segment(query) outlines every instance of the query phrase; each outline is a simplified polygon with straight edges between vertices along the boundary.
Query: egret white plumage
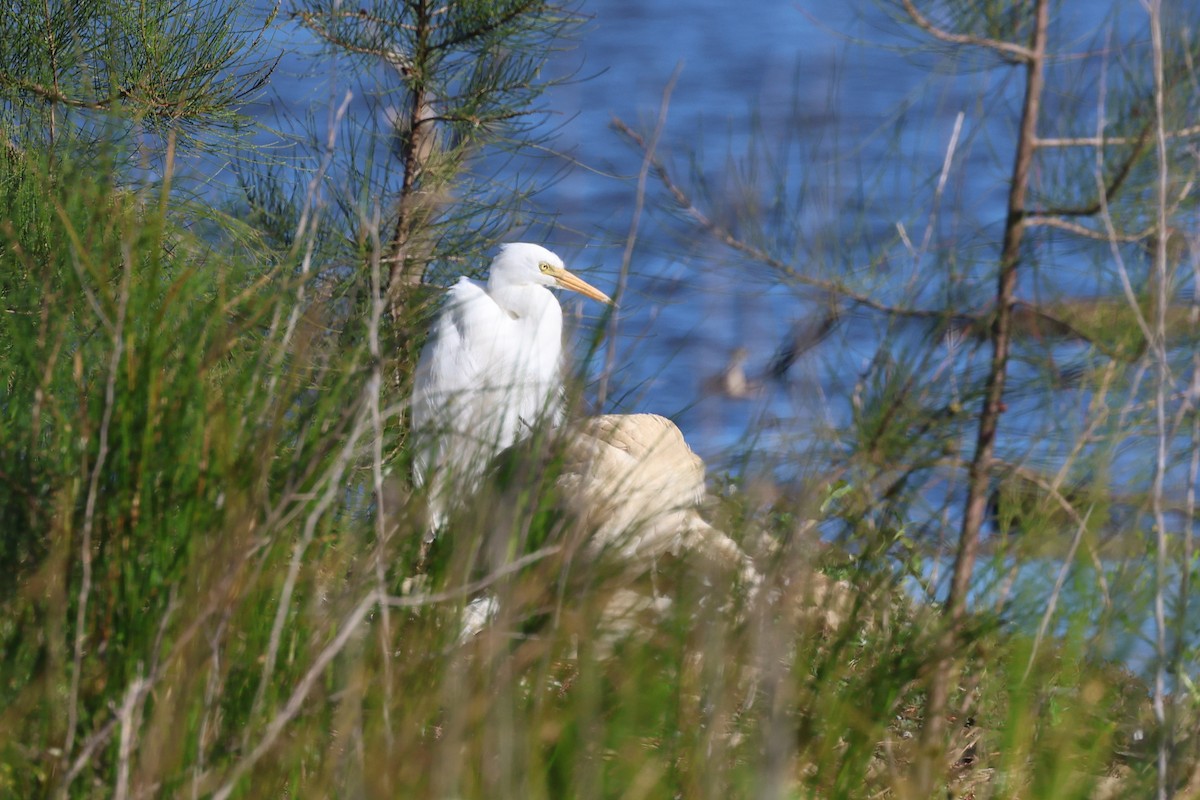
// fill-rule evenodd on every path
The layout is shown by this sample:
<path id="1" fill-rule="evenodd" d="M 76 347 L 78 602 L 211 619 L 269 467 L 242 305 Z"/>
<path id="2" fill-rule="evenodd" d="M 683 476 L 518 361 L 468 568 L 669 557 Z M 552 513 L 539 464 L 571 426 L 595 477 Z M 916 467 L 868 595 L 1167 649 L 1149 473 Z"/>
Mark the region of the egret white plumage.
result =
<path id="1" fill-rule="evenodd" d="M 535 243 L 504 244 L 491 265 L 486 288 L 464 277 L 448 290 L 447 303 L 435 322 L 416 369 L 412 402 L 416 481 L 428 485 L 431 533 L 444 522 L 453 501 L 475 490 L 492 457 L 522 438 L 539 420 L 555 424 L 561 419 L 563 386 L 561 371 L 562 309 L 550 288 L 564 288 L 605 303 L 612 303 L 608 296 L 569 271 L 558 256 Z"/>

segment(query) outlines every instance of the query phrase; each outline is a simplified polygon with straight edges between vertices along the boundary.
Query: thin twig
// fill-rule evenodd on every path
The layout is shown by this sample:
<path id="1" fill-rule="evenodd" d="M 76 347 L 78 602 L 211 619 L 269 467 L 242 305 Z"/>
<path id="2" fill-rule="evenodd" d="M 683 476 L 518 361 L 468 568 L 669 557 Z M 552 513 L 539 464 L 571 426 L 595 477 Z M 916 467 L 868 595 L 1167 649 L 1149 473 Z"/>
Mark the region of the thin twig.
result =
<path id="1" fill-rule="evenodd" d="M 105 387 L 105 402 L 99 434 L 97 456 L 90 478 L 80 542 L 81 578 L 77 606 L 72 676 L 69 689 L 67 731 L 63 752 L 64 764 L 71 757 L 78 718 L 78 702 L 83 656 L 87 632 L 87 610 L 92 580 L 92 543 L 101 476 L 106 466 L 109 447 L 109 432 L 116 403 L 115 386 L 124 350 L 125 326 L 134 265 L 130 244 L 126 241 L 122 243 L 123 272 L 118 297 L 118 305 L 111 337 L 112 347 Z"/>
<path id="2" fill-rule="evenodd" d="M 300 316 L 306 304 L 306 289 L 312 273 L 312 260 L 316 244 L 316 236 L 314 231 L 317 202 L 321 184 L 333 160 L 338 129 L 354 95 L 348 89 L 336 111 L 330 118 L 325 149 L 321 163 L 309 182 L 294 236 L 293 251 L 304 243 L 304 254 L 300 262 L 300 274 L 296 284 L 296 295 L 280 341 L 273 350 L 275 355 L 270 364 L 272 374 L 266 381 L 265 401 L 262 405 L 263 410 L 259 422 L 260 428 L 273 406 L 273 401 L 279 378 L 279 369 L 286 356 L 287 346 L 295 332 Z M 265 340 L 272 340 L 280 316 L 277 307 L 276 314 Z M 289 255 L 289 259 L 294 256 L 294 252 Z"/>
<path id="3" fill-rule="evenodd" d="M 343 489 L 342 478 L 354 457 L 368 417 L 365 406 L 367 398 L 366 389 L 356 404 L 355 422 L 337 458 L 324 475 L 325 490 L 307 517 L 300 539 L 296 542 L 277 606 L 268 647 L 251 711 L 251 717 L 261 706 L 274 669 L 282 638 L 283 629 L 291 606 L 291 600 L 303 563 L 304 556 L 315 535 L 317 525 L 337 496 Z"/>
<path id="4" fill-rule="evenodd" d="M 519 571 L 525 567 L 561 552 L 561 546 L 556 545 L 539 549 L 507 564 L 485 577 L 470 583 L 437 592 L 403 596 L 395 596 L 389 595 L 382 598 L 382 603 L 395 608 L 413 608 L 434 605 L 466 597 L 490 586 L 507 576 Z"/>
<path id="5" fill-rule="evenodd" d="M 1114 137 L 1092 136 L 1094 137 L 1060 137 L 1038 138 L 1036 142 L 1038 147 L 1052 148 L 1125 146 L 1138 144 L 1141 137 L 1118 136 Z M 1200 125 L 1195 125 L 1166 132 L 1165 135 L 1168 139 L 1187 138 L 1200 135 Z"/>
<path id="6" fill-rule="evenodd" d="M 1126 301 L 1145 340 L 1149 343 L 1152 337 L 1148 324 L 1142 312 L 1132 285 L 1119 244 L 1120 240 L 1108 206 L 1108 197 L 1103 184 L 1104 158 L 1103 150 L 1096 150 L 1094 176 L 1099 192 L 1099 216 L 1104 225 L 1110 250 Z M 1098 107 L 1097 126 L 1099 134 L 1103 132 L 1105 110 L 1107 66 L 1101 69 L 1098 91 Z"/>
<path id="7" fill-rule="evenodd" d="M 1149 13 L 1154 69 L 1154 95 L 1157 171 L 1156 217 L 1159 233 L 1155 240 L 1153 275 L 1156 283 L 1156 307 L 1154 311 L 1154 336 L 1148 340 L 1156 361 L 1156 408 L 1157 448 L 1151 498 L 1155 527 L 1155 544 L 1156 548 L 1154 610 L 1156 633 L 1156 661 L 1152 708 L 1160 729 L 1157 748 L 1157 795 L 1160 800 L 1168 798 L 1168 757 L 1174 741 L 1173 720 L 1166 713 L 1167 627 L 1165 615 L 1165 597 L 1167 580 L 1167 537 L 1163 498 L 1169 447 L 1166 399 L 1171 378 L 1166 343 L 1166 316 L 1168 297 L 1167 250 L 1167 221 L 1169 166 L 1166 138 L 1164 101 L 1165 90 L 1161 9 L 1161 0 L 1144 0 L 1143 5 Z"/>
<path id="8" fill-rule="evenodd" d="M 383 385 L 383 360 L 380 342 L 380 326 L 386 303 L 381 271 L 382 244 L 379 237 L 380 211 L 376 204 L 374 218 L 369 226 L 372 248 L 370 260 L 371 288 L 371 303 L 368 324 L 368 348 L 372 366 L 367 388 L 367 403 L 372 426 L 371 459 L 373 486 L 376 541 L 374 564 L 379 596 L 386 596 L 387 576 L 386 562 L 391 528 L 388 522 L 388 508 L 385 501 L 383 474 L 383 448 L 384 426 L 380 410 Z M 389 752 L 394 742 L 390 714 L 393 687 L 390 610 L 385 604 L 381 608 L 380 643 L 384 677 L 384 699 L 381 713 Z"/>
<path id="9" fill-rule="evenodd" d="M 1058 217 L 1039 215 L 1034 215 L 1026 218 L 1025 223 L 1028 228 L 1041 227 L 1052 227 L 1067 231 L 1080 237 L 1098 240 L 1123 242 L 1125 243 L 1142 241 L 1155 232 L 1156 228 L 1152 227 L 1136 233 L 1120 233 L 1116 231 L 1098 231 L 1076 222 Z"/>
<path id="10" fill-rule="evenodd" d="M 1036 46 L 1032 49 L 1006 41 L 947 31 L 927 19 L 915 6 L 911 0 L 902 0 L 904 8 L 916 25 L 936 39 L 953 44 L 975 46 L 990 49 L 1011 60 L 1028 63 L 1032 62 L 1042 54 L 1036 52 Z"/>
<path id="11" fill-rule="evenodd" d="M 645 147 L 642 162 L 637 176 L 634 206 L 622 256 L 622 260 L 616 289 L 614 293 L 614 302 L 619 303 L 623 300 L 645 203 L 646 187 L 650 170 L 653 164 L 658 142 L 666 123 L 671 96 L 682 70 L 682 62 L 676 66 L 663 90 L 656 125 Z M 620 307 L 615 305 L 609 312 L 605 364 L 600 376 L 597 392 L 597 408 L 603 409 L 607 396 L 609 382 L 615 368 L 618 341 L 617 330 L 620 319 Z"/>
<path id="12" fill-rule="evenodd" d="M 1067 576 L 1074 561 L 1075 555 L 1095 506 L 1089 506 L 1088 510 L 1082 517 L 1076 526 L 1076 531 L 1070 546 L 1057 575 L 1055 583 L 1046 604 L 1046 608 L 1040 623 L 1031 648 L 1028 661 L 1022 676 L 1022 682 L 1027 680 L 1035 662 L 1038 651 L 1048 629 L 1055 612 L 1058 601 Z"/>
<path id="13" fill-rule="evenodd" d="M 128 686 L 117 717 L 120 721 L 121 731 L 118 745 L 117 776 L 114 791 L 114 800 L 127 800 L 129 793 L 129 784 L 130 764 L 136 738 L 137 723 L 134 718 L 140 716 L 139 711 L 146 682 L 141 675 L 139 664 L 138 675 Z"/>
<path id="14" fill-rule="evenodd" d="M 772 255 L 765 250 L 741 239 L 704 213 L 672 177 L 665 165 L 656 157 L 651 161 L 655 174 L 681 211 L 691 218 L 699 228 L 731 249 L 759 262 L 798 284 L 811 287 L 851 302 L 889 315 L 921 319 L 942 319 L 952 315 L 943 310 L 901 308 L 884 303 L 865 293 L 856 291 L 838 282 L 813 277 L 803 273 L 794 266 Z M 645 139 L 618 117 L 610 124 L 628 138 L 641 150 L 648 148 Z"/>
<path id="15" fill-rule="evenodd" d="M 927 700 L 921 736 L 917 775 L 918 793 L 931 795 L 936 779 L 934 771 L 943 743 L 949 697 L 956 681 L 958 666 L 956 657 L 957 625 L 966 615 L 970 583 L 973 575 L 990 487 L 996 437 L 1004 404 L 1018 271 L 1022 259 L 1023 225 L 1034 157 L 1034 141 L 1041 114 L 1050 11 L 1049 0 L 1037 0 L 1032 11 L 1034 26 L 1031 49 L 1022 53 L 1026 81 L 1017 143 L 1006 206 L 1007 213 L 996 284 L 996 311 L 990 335 L 992 352 L 978 419 L 974 451 L 967 474 L 967 494 L 950 586 L 944 610 L 949 623 L 939 640 L 934 666 L 927 683 Z M 915 10 L 909 0 L 903 0 L 911 15 Z"/>
<path id="16" fill-rule="evenodd" d="M 213 800 L 226 800 L 232 793 L 241 777 L 262 758 L 273 745 L 285 727 L 299 712 L 308 695 L 329 664 L 342 650 L 356 632 L 367 615 L 379 601 L 378 591 L 372 590 L 366 594 L 340 624 L 337 635 L 321 652 L 294 689 L 286 704 L 271 720 L 256 746 L 233 766 L 222 785 L 213 793 Z"/>
<path id="17" fill-rule="evenodd" d="M 234 604 L 225 604 L 225 611 L 212 634 L 208 637 L 211 654 L 207 678 L 205 683 L 204 700 L 200 726 L 196 742 L 196 760 L 192 770 L 192 782 L 191 790 L 193 800 L 198 800 L 201 792 L 201 778 L 204 772 L 209 729 L 214 719 L 214 708 L 223 678 L 223 671 L 221 665 L 221 650 L 220 645 L 225 629 L 234 610 Z"/>
<path id="18" fill-rule="evenodd" d="M 198 628 L 198 621 L 194 621 L 191 627 L 185 631 L 174 645 L 172 655 L 165 659 L 160 657 L 163 642 L 171 620 L 180 603 L 173 594 L 161 619 L 152 649 L 150 666 L 144 679 L 140 674 L 126 690 L 126 702 L 133 696 L 135 703 L 141 703 L 162 675 L 164 664 L 169 662 L 174 654 L 184 647 Z M 117 726 L 127 721 L 120 713 L 115 713 L 91 734 L 81 747 L 78 755 L 56 789 L 54 797 L 63 798 L 68 796 L 70 786 L 90 761 L 92 757 L 99 749 L 107 744 Z M 133 684 L 137 684 L 136 692 Z M 122 736 L 126 735 L 123 728 Z M 207 614 L 201 614 L 201 619 Z"/>
<path id="19" fill-rule="evenodd" d="M 961 110 L 956 116 L 950 139 L 945 152 L 943 164 L 935 190 L 930 212 L 920 249 L 917 254 L 918 262 L 928 251 L 936 221 L 938 211 L 941 206 L 941 201 L 952 165 L 954 156 L 964 120 L 964 114 Z"/>

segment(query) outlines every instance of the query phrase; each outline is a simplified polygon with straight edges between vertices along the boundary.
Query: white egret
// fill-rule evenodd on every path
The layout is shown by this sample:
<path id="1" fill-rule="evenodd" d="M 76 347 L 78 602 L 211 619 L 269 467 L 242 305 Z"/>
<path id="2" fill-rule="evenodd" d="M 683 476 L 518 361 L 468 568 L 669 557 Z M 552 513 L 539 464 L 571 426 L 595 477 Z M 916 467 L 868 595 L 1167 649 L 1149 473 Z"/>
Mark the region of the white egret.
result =
<path id="1" fill-rule="evenodd" d="M 504 244 L 491 265 L 486 288 L 464 277 L 448 290 L 447 304 L 436 320 L 416 369 L 412 404 L 416 480 L 419 485 L 427 484 L 430 509 L 430 535 L 443 524 L 454 501 L 474 491 L 493 456 L 520 440 L 539 420 L 555 424 L 561 420 L 563 387 L 561 371 L 562 309 L 549 288 L 566 288 L 607 304 L 611 298 L 564 268 L 561 258 L 535 243 Z"/>

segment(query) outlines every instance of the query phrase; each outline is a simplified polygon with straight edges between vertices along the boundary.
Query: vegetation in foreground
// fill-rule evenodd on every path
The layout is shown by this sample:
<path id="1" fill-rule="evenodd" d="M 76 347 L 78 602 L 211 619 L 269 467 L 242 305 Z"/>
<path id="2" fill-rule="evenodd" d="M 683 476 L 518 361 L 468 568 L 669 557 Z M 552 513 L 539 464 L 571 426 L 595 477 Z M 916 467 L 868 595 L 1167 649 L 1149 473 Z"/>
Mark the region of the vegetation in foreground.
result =
<path id="1" fill-rule="evenodd" d="M 377 173 L 329 154 L 319 172 L 358 167 L 357 180 L 290 196 L 268 170 L 246 175 L 236 215 L 202 205 L 175 171 L 178 154 L 194 146 L 248 84 L 205 84 L 196 71 L 141 68 L 148 92 L 101 91 L 65 63 L 93 49 L 5 59 L 5 112 L 25 125 L 0 160 L 0 341 L 5 369 L 0 440 L 0 794 L 5 796 L 378 797 L 1123 797 L 1200 795 L 1194 690 L 1184 666 L 1166 689 L 1134 675 L 1143 613 L 1163 587 L 1142 568 L 1165 551 L 1161 540 L 1109 535 L 1124 505 L 1081 479 L 1071 493 L 1029 466 L 988 456 L 1000 487 L 991 505 L 996 531 L 971 574 L 974 612 L 951 613 L 919 596 L 943 564 L 924 547 L 939 514 L 922 514 L 920 487 L 938 470 L 963 468 L 947 444 L 986 415 L 960 410 L 989 396 L 988 373 L 965 371 L 955 408 L 922 392 L 930 353 L 882 352 L 863 384 L 837 468 L 764 488 L 751 468 L 730 477 L 703 513 L 752 559 L 758 579 L 700 562 L 688 548 L 644 564 L 587 549 L 589 530 L 555 511 L 556 449 L 505 473 L 472 520 L 421 557 L 422 504 L 407 480 L 403 397 L 428 308 L 412 275 L 474 252 L 505 215 L 498 205 L 467 208 L 455 198 L 483 149 L 506 145 L 536 92 L 537 63 L 513 56 L 566 24 L 559 10 L 541 4 L 457 3 L 451 23 L 414 15 L 421 3 L 401 3 L 379 18 L 407 21 L 369 40 L 382 58 L 426 26 L 435 44 L 395 69 L 412 110 L 389 210 L 374 202 Z M 135 51 L 130 36 L 180 35 L 168 5 L 133 26 L 118 5 L 96 9 L 110 23 L 71 34 L 106 39 L 109 67 Z M 1089 348 L 1092 396 L 1115 394 L 1131 356 L 1153 372 L 1164 338 L 1150 327 L 1138 354 Z M 1064 475 L 1102 470 L 1101 450 L 1143 413 L 1135 385 L 1119 424 L 1095 421 Z M 1016 14 L 955 20 L 984 41 L 1030 36 L 1029 20 Z M 1186 580 L 1175 599 L 1173 652 L 1152 675 L 1191 661 Z M 308 23 L 332 42 L 347 43 L 346 19 L 313 5 Z M 463 611 L 481 595 L 495 600 L 496 614 L 477 634 L 463 636 Z M 434 147 L 419 134 L 433 102 L 462 104 L 439 115 L 451 135 Z M 224 55 L 239 49 L 201 14 L 191 38 Z M 146 183 L 144 155 L 125 151 L 129 130 L 161 146 Z M 1152 191 L 1157 179 L 1141 144 L 1129 151 L 1130 172 Z M 1070 543 L 1048 554 L 1027 549 L 1042 533 Z M 1168 554 L 1190 575 L 1192 551 L 1182 543 Z M 511 84 L 473 65 L 499 59 Z M 392 158 L 392 130 L 370 151 Z M 140 49 L 179 60 L 149 38 Z M 1017 353 L 1036 365 L 1037 346 Z"/>

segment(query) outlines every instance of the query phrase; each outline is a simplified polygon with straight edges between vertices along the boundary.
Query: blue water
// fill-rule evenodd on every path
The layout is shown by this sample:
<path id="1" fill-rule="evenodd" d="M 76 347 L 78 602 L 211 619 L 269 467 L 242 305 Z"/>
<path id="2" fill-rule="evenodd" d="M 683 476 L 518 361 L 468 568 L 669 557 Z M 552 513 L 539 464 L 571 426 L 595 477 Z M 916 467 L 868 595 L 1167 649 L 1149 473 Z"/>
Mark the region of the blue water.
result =
<path id="1" fill-rule="evenodd" d="M 552 80 L 565 80 L 543 98 L 554 153 L 512 163 L 513 181 L 533 173 L 556 177 L 535 199 L 542 216 L 510 236 L 547 242 L 598 286 L 613 288 L 632 214 L 640 155 L 609 126 L 615 116 L 646 133 L 657 114 L 665 85 L 679 71 L 659 152 L 686 177 L 689 157 L 698 152 L 704 170 L 714 176 L 758 137 L 792 136 L 790 156 L 801 169 L 788 178 L 798 193 L 794 221 L 827 237 L 839 227 L 840 206 L 858 203 L 858 173 L 852 162 L 871 156 L 852 152 L 864 138 L 886 148 L 896 123 L 895 106 L 925 95 L 922 71 L 884 49 L 855 47 L 832 31 L 852 35 L 873 24 L 850 5 L 822 4 L 818 20 L 788 2 L 752 3 L 609 0 L 585 5 L 586 20 L 567 49 L 554 54 L 545 74 Z M 825 415 L 823 398 L 813 408 L 807 399 L 824 386 L 835 396 L 844 390 L 830 380 L 825 354 L 816 351 L 793 367 L 791 387 L 773 388 L 761 402 L 732 402 L 701 391 L 702 378 L 720 370 L 735 347 L 748 347 L 748 372 L 761 371 L 794 323 L 821 309 L 807 294 L 779 284 L 765 271 L 747 274 L 742 264 L 728 262 L 714 243 L 680 238 L 681 229 L 654 207 L 664 194 L 652 181 L 627 290 L 620 307 L 618 358 L 606 405 L 620 411 L 652 411 L 676 418 L 695 450 L 710 459 L 719 458 L 766 414 L 801 425 L 808 414 Z M 267 126 L 291 132 L 311 114 L 317 132 L 347 89 L 356 92 L 347 113 L 372 126 L 383 113 L 344 61 L 339 67 L 312 57 L 320 50 L 300 27 L 281 19 L 277 44 L 289 50 L 256 113 Z M 902 130 L 901 150 L 937 165 L 953 124 L 953 113 L 936 113 L 921 126 Z M 883 190 L 894 194 L 897 206 L 913 206 L 901 193 L 927 168 L 920 163 L 891 178 Z M 850 358 L 860 360 L 874 350 L 876 335 L 854 332 L 837 349 L 851 348 Z M 863 224 L 890 227 L 892 220 L 867 219 Z M 599 314 L 595 306 L 580 306 L 584 318 Z"/>
<path id="2" fill-rule="evenodd" d="M 612 292 L 634 213 L 641 154 L 610 127 L 615 116 L 647 136 L 653 130 L 667 85 L 677 76 L 657 153 L 688 190 L 704 181 L 711 196 L 696 195 L 705 213 L 783 258 L 801 276 L 841 281 L 889 304 L 985 311 L 990 305 L 1022 86 L 1020 73 L 980 58 L 957 61 L 913 49 L 926 40 L 889 20 L 875 3 L 594 0 L 581 8 L 588 18 L 565 49 L 552 54 L 544 75 L 563 82 L 543 96 L 545 149 L 500 165 L 496 182 L 544 182 L 525 221 L 506 238 L 547 243 L 590 282 Z M 761 374 L 796 326 L 813 325 L 831 309 L 830 297 L 729 250 L 685 224 L 652 177 L 618 319 L 616 369 L 607 382 L 606 411 L 649 411 L 672 417 L 711 468 L 766 473 L 800 490 L 828 474 L 829 458 L 856 446 L 845 438 L 864 386 L 900 382 L 904 371 L 879 360 L 880 352 L 928 352 L 928 330 L 844 303 L 834 332 L 798 357 L 785 377 L 751 399 L 733 399 L 705 390 L 704 380 L 724 368 L 735 348 L 745 347 L 749 375 Z M 272 45 L 285 51 L 269 90 L 252 111 L 262 123 L 287 135 L 307 126 L 318 133 L 349 90 L 348 126 L 384 129 L 390 100 L 371 97 L 375 80 L 394 81 L 383 66 L 315 58 L 320 49 L 302 29 L 281 16 Z M 1002 457 L 1052 474 L 1087 425 L 1088 391 L 1021 392 L 1022 381 L 1040 382 L 1047 355 L 1062 369 L 1087 362 L 1089 349 L 1078 344 L 1032 342 L 1019 346 L 997 448 Z M 1105 51 L 1105 40 L 1143 27 L 1138 1 L 1057 3 L 1054 34 L 1082 56 L 1053 66 L 1050 76 L 1070 90 L 1049 94 L 1045 135 L 1091 135 L 1097 120 L 1094 74 L 1132 51 Z M 1108 247 L 1037 234 L 1032 241 L 1018 291 L 1022 298 L 1113 295 L 1116 285 Z M 1093 626 L 1116 617 L 1142 633 L 1109 653 L 1141 668 L 1150 663 L 1152 624 L 1144 615 L 1152 569 L 1137 558 L 1111 564 L 1112 595 L 1131 607 L 1105 610 L 1097 604 L 1097 577 L 1081 554 L 1064 589 L 1060 619 L 1083 607 Z M 939 343 L 917 379 L 934 405 L 956 403 L 965 384 L 985 374 L 989 349 L 980 342 Z M 963 490 L 962 473 L 932 471 L 908 520 L 910 532 L 943 542 L 954 538 Z M 1144 489 L 1151 476 L 1152 441 L 1143 427 L 1118 442 L 1105 478 L 1120 490 Z M 1025 601 L 1050 594 L 1058 565 L 1039 561 L 1023 567 L 1013 591 Z M 974 602 L 990 605 L 1010 565 L 982 564 Z M 265 132 L 258 137 L 282 163 L 315 156 Z M 590 302 L 563 297 L 569 316 L 586 329 L 601 311 Z M 1186 467 L 1179 461 L 1168 476 L 1168 496 L 1178 504 L 1186 491 Z M 1148 537 L 1146 515 L 1114 513 L 1115 526 Z M 932 596 L 943 597 L 949 570 L 945 551 L 927 562 L 944 565 Z M 955 153 L 940 200 L 935 189 L 952 139 Z M 759 229 L 738 214 L 750 203 L 770 222 Z M 970 458 L 974 432 L 968 424 L 958 445 L 960 458 Z M 595 388 L 605 360 L 603 351 L 585 366 Z M 1174 513 L 1172 531 L 1194 530 L 1194 523 Z M 1037 179 L 1052 187 L 1059 176 L 1049 167 Z M 1080 68 L 1093 70 L 1090 82 L 1071 77 Z M 1033 617 L 1013 622 L 1032 631 L 1040 621 Z M 448 284 L 453 276 L 436 272 L 430 280 Z M 1145 263 L 1131 260 L 1136 280 Z M 1087 160 L 1066 168 L 1089 171 Z"/>
<path id="3" fill-rule="evenodd" d="M 889 20 L 875 3 L 596 0 L 581 7 L 586 19 L 564 50 L 553 53 L 544 75 L 563 82 L 541 98 L 547 149 L 503 165 L 497 182 L 548 178 L 526 223 L 507 238 L 546 242 L 595 285 L 613 289 L 634 210 L 641 154 L 609 126 L 615 116 L 647 135 L 654 126 L 667 84 L 677 75 L 658 152 L 686 188 L 699 176 L 713 195 L 698 201 L 705 212 L 781 256 L 801 275 L 842 281 L 891 304 L 940 307 L 952 296 L 956 308 L 979 312 L 989 308 L 1021 87 L 1020 73 L 980 58 L 957 61 L 914 49 L 925 39 Z M 786 477 L 822 471 L 829 451 L 852 446 L 841 438 L 854 413 L 851 398 L 883 346 L 920 348 L 928 330 L 843 304 L 843 321 L 757 398 L 739 401 L 703 390 L 704 379 L 722 369 L 736 347 L 746 347 L 748 373 L 761 373 L 796 325 L 812 324 L 830 309 L 829 297 L 736 254 L 684 224 L 652 178 L 618 320 L 616 370 L 609 380 L 605 410 L 657 412 L 676 419 L 692 447 L 716 468 L 748 466 L 737 457 L 752 448 L 755 468 Z M 287 52 L 255 113 L 267 126 L 293 132 L 308 116 L 317 132 L 348 90 L 354 93 L 346 114 L 352 125 L 380 126 L 391 100 L 371 97 L 371 87 L 389 68 L 356 61 L 312 58 L 319 49 L 303 29 L 281 16 L 274 44 Z M 1001 455 L 1051 469 L 1081 431 L 1089 394 L 1063 390 L 1048 420 L 1044 395 L 1013 392 L 1001 431 Z M 1021 279 L 1021 297 L 1111 294 L 1115 283 L 1106 248 L 1038 236 Z M 1054 67 L 1050 76 L 1069 80 L 1069 70 L 1108 63 L 1101 47 L 1112 20 L 1120 32 L 1141 26 L 1139 3 L 1086 0 L 1056 10 L 1055 34 L 1084 56 Z M 987 348 L 970 341 L 939 349 L 922 372 L 934 402 L 955 402 L 967 375 L 978 377 L 986 370 Z M 1081 84 L 1074 99 L 1052 91 L 1045 135 L 1091 134 L 1096 120 L 1093 85 Z M 1146 447 L 1130 443 L 1117 456 L 1118 479 L 1133 487 L 1148 480 Z M 928 514 L 953 519 L 961 483 L 941 477 L 929 483 Z M 1085 356 L 1079 346 L 1032 344 L 1029 350 L 1068 365 Z M 934 189 L 960 114 L 954 158 L 939 202 Z M 759 231 L 737 215 L 747 203 L 758 203 L 771 223 Z M 592 303 L 563 298 L 586 327 L 601 311 Z M 1011 383 L 1040 378 L 1034 365 L 1017 360 Z M 1169 487 L 1175 500 L 1183 495 L 1184 470 L 1178 468 Z M 603 352 L 586 367 L 594 380 L 604 366 Z M 914 255 L 899 237 L 901 226 L 917 251 Z M 970 457 L 969 428 L 960 455 Z"/>

